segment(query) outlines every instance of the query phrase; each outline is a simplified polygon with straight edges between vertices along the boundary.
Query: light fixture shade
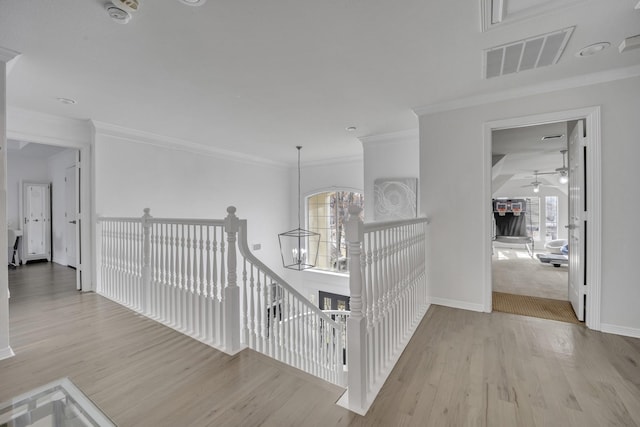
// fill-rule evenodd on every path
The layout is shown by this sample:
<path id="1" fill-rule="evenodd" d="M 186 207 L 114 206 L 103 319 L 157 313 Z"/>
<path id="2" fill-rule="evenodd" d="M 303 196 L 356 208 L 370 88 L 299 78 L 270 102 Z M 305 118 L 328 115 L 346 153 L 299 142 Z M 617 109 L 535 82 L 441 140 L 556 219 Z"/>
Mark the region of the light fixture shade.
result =
<path id="1" fill-rule="evenodd" d="M 535 184 L 533 187 L 533 191 L 534 193 L 538 193 L 540 190 L 540 186 L 539 184 Z"/>
<path id="2" fill-rule="evenodd" d="M 561 173 L 558 179 L 559 183 L 562 184 L 567 184 L 569 180 L 568 175 L 567 177 L 566 171 L 565 173 Z"/>
<path id="3" fill-rule="evenodd" d="M 319 250 L 320 234 L 300 228 L 295 229 L 278 235 L 283 265 L 286 268 L 299 271 L 315 267 L 317 260 Z"/>

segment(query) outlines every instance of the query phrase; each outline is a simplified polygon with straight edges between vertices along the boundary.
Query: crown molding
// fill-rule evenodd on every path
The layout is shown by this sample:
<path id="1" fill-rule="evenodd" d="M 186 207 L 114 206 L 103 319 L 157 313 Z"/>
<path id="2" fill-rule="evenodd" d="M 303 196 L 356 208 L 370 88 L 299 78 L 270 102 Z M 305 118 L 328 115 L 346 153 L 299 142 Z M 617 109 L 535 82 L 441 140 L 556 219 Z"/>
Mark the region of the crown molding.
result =
<path id="1" fill-rule="evenodd" d="M 382 134 L 363 137 L 359 138 L 363 146 L 382 145 L 386 144 L 413 143 L 419 143 L 419 131 L 416 127 L 415 129 L 411 129 Z"/>
<path id="2" fill-rule="evenodd" d="M 88 120 L 70 118 L 52 115 L 45 113 L 13 107 L 7 108 L 7 138 L 20 141 L 37 143 L 60 146 L 80 148 L 90 145 L 91 137 L 91 127 Z"/>
<path id="3" fill-rule="evenodd" d="M 20 54 L 20 53 L 16 51 L 0 46 L 0 61 L 3 62 L 7 63 L 16 58 L 21 55 Z"/>
<path id="4" fill-rule="evenodd" d="M 363 163 L 363 155 L 355 155 L 353 156 L 346 156 L 342 157 L 325 159 L 306 161 L 302 161 L 301 165 L 305 167 L 330 166 L 343 164 Z"/>
<path id="5" fill-rule="evenodd" d="M 451 100 L 419 107 L 413 109 L 416 115 L 421 116 L 460 109 L 516 99 L 528 96 L 536 95 L 582 87 L 640 76 L 640 65 L 630 66 L 631 67 L 620 68 L 563 79 L 549 82 L 496 92 Z"/>
<path id="6" fill-rule="evenodd" d="M 187 152 L 194 154 L 205 155 L 225 160 L 230 160 L 255 165 L 268 166 L 281 168 L 287 166 L 286 164 L 229 150 L 222 149 L 193 142 L 173 137 L 160 135 L 149 132 L 127 128 L 122 126 L 91 120 L 96 136 L 103 135 L 123 140 L 176 150 Z"/>

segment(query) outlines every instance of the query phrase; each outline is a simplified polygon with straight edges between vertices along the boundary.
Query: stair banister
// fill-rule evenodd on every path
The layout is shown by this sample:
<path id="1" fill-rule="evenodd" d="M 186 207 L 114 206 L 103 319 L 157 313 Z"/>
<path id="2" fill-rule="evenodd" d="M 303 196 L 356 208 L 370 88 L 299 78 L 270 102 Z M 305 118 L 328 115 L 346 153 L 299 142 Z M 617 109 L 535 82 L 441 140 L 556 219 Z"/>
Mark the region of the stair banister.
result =
<path id="1" fill-rule="evenodd" d="M 348 392 L 349 406 L 355 408 L 363 408 L 366 402 L 367 390 L 366 320 L 363 315 L 362 290 L 361 244 L 364 237 L 364 225 L 358 214 L 363 210 L 359 207 L 352 205 L 349 209 L 349 218 L 346 223 L 346 239 L 348 243 L 349 259 L 350 315 L 347 321 L 347 338 Z"/>

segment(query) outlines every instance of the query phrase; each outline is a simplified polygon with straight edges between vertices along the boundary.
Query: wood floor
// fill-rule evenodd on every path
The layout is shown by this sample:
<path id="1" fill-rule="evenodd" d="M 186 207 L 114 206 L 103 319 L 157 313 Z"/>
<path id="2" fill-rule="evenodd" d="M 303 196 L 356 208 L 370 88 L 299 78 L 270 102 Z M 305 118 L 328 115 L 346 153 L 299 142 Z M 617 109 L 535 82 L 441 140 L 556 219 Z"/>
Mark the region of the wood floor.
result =
<path id="1" fill-rule="evenodd" d="M 66 375 L 120 426 L 468 426 L 636 426 L 640 424 L 640 340 L 593 332 L 581 326 L 499 313 L 487 314 L 432 306 L 366 417 L 355 415 L 334 404 L 343 390 L 246 349 L 232 358 L 94 294 L 82 294 L 74 291 L 73 271 L 49 264 L 29 266 L 10 273 L 11 300 L 10 305 L 12 346 L 17 356 L 0 362 L 0 401 Z"/>

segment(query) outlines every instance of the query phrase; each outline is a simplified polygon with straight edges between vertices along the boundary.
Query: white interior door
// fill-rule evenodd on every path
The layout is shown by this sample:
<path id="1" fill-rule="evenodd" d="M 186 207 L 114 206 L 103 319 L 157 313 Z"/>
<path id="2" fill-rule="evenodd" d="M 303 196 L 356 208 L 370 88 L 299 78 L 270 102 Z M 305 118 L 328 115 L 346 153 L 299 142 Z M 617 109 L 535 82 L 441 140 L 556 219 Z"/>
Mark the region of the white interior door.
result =
<path id="1" fill-rule="evenodd" d="M 78 169 L 74 166 L 66 169 L 65 176 L 65 235 L 65 242 L 66 260 L 68 267 L 77 268 L 77 218 L 78 208 L 76 187 L 77 181 L 76 175 Z"/>
<path id="2" fill-rule="evenodd" d="M 583 121 L 579 120 L 569 136 L 568 158 L 569 170 L 569 219 L 568 223 L 569 259 L 569 298 L 578 319 L 584 322 L 585 314 L 585 286 L 584 263 L 586 262 L 584 241 L 586 228 L 584 203 L 586 166 L 585 157 L 585 142 Z"/>
<path id="3" fill-rule="evenodd" d="M 23 198 L 24 208 L 24 229 L 23 252 L 23 259 L 26 260 L 44 259 L 51 260 L 50 243 L 50 184 L 36 183 L 24 183 L 24 194 Z"/>

